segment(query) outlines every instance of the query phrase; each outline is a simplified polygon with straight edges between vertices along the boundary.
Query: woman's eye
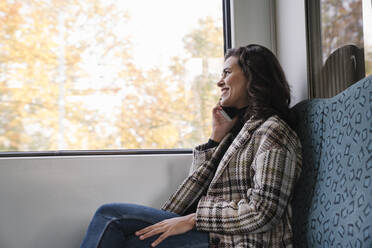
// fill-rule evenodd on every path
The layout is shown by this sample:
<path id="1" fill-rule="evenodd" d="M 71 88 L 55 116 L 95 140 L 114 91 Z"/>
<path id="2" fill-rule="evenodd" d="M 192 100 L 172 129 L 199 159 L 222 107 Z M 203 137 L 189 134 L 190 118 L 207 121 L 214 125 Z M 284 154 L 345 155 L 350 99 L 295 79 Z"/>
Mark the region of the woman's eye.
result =
<path id="1" fill-rule="evenodd" d="M 223 71 L 222 76 L 224 77 L 231 72 L 229 71 Z"/>

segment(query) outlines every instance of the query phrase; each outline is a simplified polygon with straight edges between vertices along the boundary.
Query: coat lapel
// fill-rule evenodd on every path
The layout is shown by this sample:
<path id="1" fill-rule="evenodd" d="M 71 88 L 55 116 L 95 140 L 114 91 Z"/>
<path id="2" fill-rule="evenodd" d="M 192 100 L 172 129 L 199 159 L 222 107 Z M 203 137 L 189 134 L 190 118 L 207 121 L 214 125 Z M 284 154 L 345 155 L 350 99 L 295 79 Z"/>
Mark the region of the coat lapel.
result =
<path id="1" fill-rule="evenodd" d="M 218 166 L 214 177 L 211 183 L 212 184 L 214 184 L 219 178 L 223 173 L 233 156 L 235 156 L 238 150 L 243 147 L 246 142 L 250 139 L 252 134 L 259 126 L 265 120 L 261 119 L 258 120 L 251 118 L 244 125 L 223 156 Z M 229 140 L 230 139 L 232 138 L 232 134 L 230 133 L 220 142 L 222 143 L 218 146 L 220 147 L 225 146 Z M 216 152 L 221 151 L 221 149 L 217 149 Z"/>

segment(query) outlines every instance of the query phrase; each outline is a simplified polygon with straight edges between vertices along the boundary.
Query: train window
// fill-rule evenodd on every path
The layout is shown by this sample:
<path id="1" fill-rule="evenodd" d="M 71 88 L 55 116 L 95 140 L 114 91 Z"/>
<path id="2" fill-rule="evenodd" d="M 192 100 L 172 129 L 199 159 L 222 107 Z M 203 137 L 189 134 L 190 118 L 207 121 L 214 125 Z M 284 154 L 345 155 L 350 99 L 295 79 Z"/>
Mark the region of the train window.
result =
<path id="1" fill-rule="evenodd" d="M 311 97 L 332 97 L 367 75 L 372 74 L 372 31 L 370 28 L 372 25 L 372 9 L 370 0 L 346 0 L 342 1 L 324 0 L 307 0 L 308 18 L 308 40 L 310 55 L 310 93 Z"/>
<path id="2" fill-rule="evenodd" d="M 38 1 L 2 0 L 0 7 L 0 151 L 100 150 L 105 149 L 158 149 L 189 148 L 208 139 L 211 125 L 211 110 L 218 98 L 215 83 L 220 74 L 224 50 L 223 25 L 223 3 L 213 0 L 191 0 L 177 1 L 171 0 L 151 1 L 145 0 L 127 1 L 105 0 L 42 0 Z"/>

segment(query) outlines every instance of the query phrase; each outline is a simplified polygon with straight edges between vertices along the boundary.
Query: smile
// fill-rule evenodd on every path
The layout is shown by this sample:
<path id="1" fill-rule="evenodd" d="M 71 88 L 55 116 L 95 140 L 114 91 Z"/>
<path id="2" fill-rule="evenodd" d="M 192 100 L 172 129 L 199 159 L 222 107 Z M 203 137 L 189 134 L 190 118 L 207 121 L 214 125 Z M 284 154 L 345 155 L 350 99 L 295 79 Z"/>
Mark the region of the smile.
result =
<path id="1" fill-rule="evenodd" d="M 227 88 L 223 88 L 222 87 L 221 92 L 222 95 L 226 93 L 226 91 L 227 93 L 229 89 Z"/>

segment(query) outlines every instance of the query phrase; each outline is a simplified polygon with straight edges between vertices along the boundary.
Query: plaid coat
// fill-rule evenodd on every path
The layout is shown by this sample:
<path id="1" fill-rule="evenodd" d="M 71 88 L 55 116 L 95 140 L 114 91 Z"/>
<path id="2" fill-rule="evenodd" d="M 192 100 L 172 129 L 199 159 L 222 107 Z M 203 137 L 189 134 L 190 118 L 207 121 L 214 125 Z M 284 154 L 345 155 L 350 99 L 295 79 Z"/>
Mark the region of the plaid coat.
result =
<path id="1" fill-rule="evenodd" d="M 292 247 L 292 236 L 291 221 L 292 215 L 290 202 L 295 184 L 300 175 L 302 162 L 301 144 L 295 132 L 282 120 L 277 116 L 273 116 L 265 120 L 248 120 L 234 140 L 230 134 L 226 135 L 217 147 L 207 149 L 205 144 L 195 147 L 193 154 L 193 160 L 189 175 L 161 208 L 181 215 L 197 201 L 196 216 L 196 230 L 209 232 L 209 247 Z M 226 151 L 216 169 L 213 164 L 216 158 L 224 149 Z M 228 138 L 233 140 L 227 150 L 222 147 L 229 145 Z"/>

